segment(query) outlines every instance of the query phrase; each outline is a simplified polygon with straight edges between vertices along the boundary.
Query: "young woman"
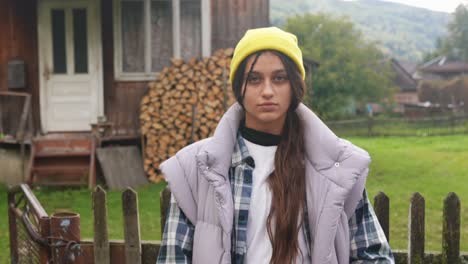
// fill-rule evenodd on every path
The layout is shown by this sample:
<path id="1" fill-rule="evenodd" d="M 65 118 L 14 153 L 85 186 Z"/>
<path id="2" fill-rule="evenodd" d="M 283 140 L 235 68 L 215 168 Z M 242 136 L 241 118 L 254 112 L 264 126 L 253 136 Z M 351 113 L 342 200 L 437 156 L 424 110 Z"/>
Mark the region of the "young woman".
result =
<path id="1" fill-rule="evenodd" d="M 301 53 L 294 35 L 273 27 L 248 30 L 236 47 L 231 64 L 231 82 L 237 101 L 223 116 L 217 127 L 213 137 L 195 143 L 179 151 L 175 156 L 160 165 L 172 192 L 171 204 L 157 263 L 283 263 L 395 263 L 389 245 L 366 195 L 365 185 L 370 159 L 366 152 L 333 134 L 318 117 L 301 102 L 305 93 L 304 70 Z"/>

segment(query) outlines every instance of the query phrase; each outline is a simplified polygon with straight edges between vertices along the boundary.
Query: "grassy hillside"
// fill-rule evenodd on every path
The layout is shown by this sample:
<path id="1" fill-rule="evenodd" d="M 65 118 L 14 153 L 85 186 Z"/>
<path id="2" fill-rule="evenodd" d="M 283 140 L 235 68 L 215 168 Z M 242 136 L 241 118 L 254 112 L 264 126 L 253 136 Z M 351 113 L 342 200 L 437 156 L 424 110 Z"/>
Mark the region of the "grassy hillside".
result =
<path id="1" fill-rule="evenodd" d="M 446 30 L 446 25 L 450 18 L 449 14 L 400 4 L 373 0 L 344 1 L 340 0 L 293 0 L 289 1 L 275 0 L 270 0 L 270 20 L 273 25 L 281 26 L 285 21 L 288 16 L 306 13 L 316 13 L 321 12 L 328 13 L 338 16 L 346 16 L 356 23 L 358 27 L 370 41 L 376 41 L 384 52 L 396 58 L 415 61 L 420 60 L 423 53 L 433 49 L 437 38 L 445 34 Z"/>

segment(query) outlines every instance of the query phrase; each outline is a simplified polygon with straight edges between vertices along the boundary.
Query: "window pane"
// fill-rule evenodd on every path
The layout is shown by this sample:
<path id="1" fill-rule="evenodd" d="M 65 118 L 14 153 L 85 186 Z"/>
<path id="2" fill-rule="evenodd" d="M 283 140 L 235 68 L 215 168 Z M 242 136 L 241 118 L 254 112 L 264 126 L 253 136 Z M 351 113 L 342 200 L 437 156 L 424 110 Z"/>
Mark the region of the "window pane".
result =
<path id="1" fill-rule="evenodd" d="M 54 73 L 66 73 L 67 69 L 66 60 L 67 62 L 66 53 L 66 44 L 65 37 L 66 39 L 65 30 L 65 13 L 64 9 L 51 9 L 52 27 L 52 32 L 53 68 Z"/>
<path id="2" fill-rule="evenodd" d="M 180 12 L 181 26 L 181 54 L 182 58 L 187 59 L 194 57 L 201 57 L 201 51 L 202 47 L 201 42 L 201 0 L 181 0 L 180 6 L 181 10 Z"/>
<path id="3" fill-rule="evenodd" d="M 134 0 L 132 1 L 122 1 L 121 6 L 122 52 L 122 63 L 124 72 L 145 72 L 145 64 L 144 53 L 145 47 L 144 18 L 143 1 Z"/>
<path id="4" fill-rule="evenodd" d="M 151 41 L 152 63 L 152 72 L 158 72 L 164 67 L 170 65 L 170 59 L 173 54 L 173 46 L 172 23 L 172 5 L 171 1 L 167 0 L 159 0 L 151 2 Z"/>
<path id="5" fill-rule="evenodd" d="M 73 9 L 73 18 L 74 40 L 74 53 L 75 69 L 75 73 L 88 73 L 88 54 L 87 31 L 87 14 L 86 9 Z"/>

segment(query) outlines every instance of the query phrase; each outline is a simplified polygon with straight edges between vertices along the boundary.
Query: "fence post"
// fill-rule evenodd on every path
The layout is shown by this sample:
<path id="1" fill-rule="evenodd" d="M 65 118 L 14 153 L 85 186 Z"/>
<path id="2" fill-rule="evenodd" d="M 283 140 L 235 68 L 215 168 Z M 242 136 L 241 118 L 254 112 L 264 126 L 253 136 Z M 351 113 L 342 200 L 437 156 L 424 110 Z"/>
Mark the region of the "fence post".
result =
<path id="1" fill-rule="evenodd" d="M 129 188 L 123 192 L 122 196 L 122 200 L 124 221 L 124 228 L 125 250 L 125 255 L 126 263 L 141 264 L 141 255 L 142 257 L 140 230 L 139 220 L 138 205 L 138 198 L 136 192 L 130 188 Z"/>
<path id="2" fill-rule="evenodd" d="M 425 201 L 423 197 L 417 192 L 412 195 L 410 202 L 408 233 L 409 237 L 408 244 L 408 264 L 417 264 L 424 263 L 424 254 L 425 232 Z"/>
<path id="3" fill-rule="evenodd" d="M 373 117 L 369 116 L 367 120 L 368 134 L 369 137 L 372 136 L 373 121 Z"/>
<path id="4" fill-rule="evenodd" d="M 442 263 L 447 264 L 455 264 L 459 263 L 460 245 L 460 201 L 458 197 L 454 192 L 449 193 L 444 201 L 443 218 L 442 246 Z"/>
<path id="5" fill-rule="evenodd" d="M 390 241 L 389 230 L 389 200 L 388 196 L 384 193 L 383 192 L 379 192 L 374 198 L 374 208 L 376 215 L 388 241 Z"/>
<path id="6" fill-rule="evenodd" d="M 15 197 L 15 193 L 11 192 L 8 192 L 8 210 L 9 226 L 10 248 L 10 252 L 11 264 L 19 263 L 18 262 L 18 254 L 17 250 L 18 242 L 17 238 L 18 234 L 17 231 L 16 218 L 11 208 L 10 209 L 10 204 L 15 206 L 16 201 Z"/>
<path id="7" fill-rule="evenodd" d="M 50 236 L 50 226 L 51 222 L 49 217 L 43 217 L 39 219 L 39 223 L 41 236 L 45 238 Z M 52 257 L 50 247 L 41 246 L 41 253 L 40 260 L 41 258 L 41 263 L 47 263 L 51 258 Z"/>
<path id="8" fill-rule="evenodd" d="M 450 125 L 451 131 L 450 131 L 451 133 L 449 134 L 455 134 L 455 124 L 456 126 L 455 120 L 456 122 L 455 117 L 455 115 L 452 110 L 450 117 Z"/>
<path id="9" fill-rule="evenodd" d="M 93 201 L 94 227 L 94 263 L 101 263 L 106 264 L 110 263 L 110 249 L 108 237 L 107 212 L 107 204 L 106 193 L 104 189 L 99 186 L 98 185 L 92 195 Z"/>
<path id="10" fill-rule="evenodd" d="M 80 241 L 81 240 L 80 233 L 80 216 L 78 213 L 70 212 L 58 212 L 51 215 L 50 220 L 50 236 L 53 240 L 52 244 L 53 256 L 53 263 L 65 263 L 70 262 L 78 264 L 84 263 L 84 259 L 82 255 Z"/>
<path id="11" fill-rule="evenodd" d="M 171 193 L 169 186 L 167 185 L 164 189 L 160 194 L 160 219 L 161 233 L 161 237 L 164 232 L 165 224 L 166 222 L 168 209 L 170 205 Z"/>

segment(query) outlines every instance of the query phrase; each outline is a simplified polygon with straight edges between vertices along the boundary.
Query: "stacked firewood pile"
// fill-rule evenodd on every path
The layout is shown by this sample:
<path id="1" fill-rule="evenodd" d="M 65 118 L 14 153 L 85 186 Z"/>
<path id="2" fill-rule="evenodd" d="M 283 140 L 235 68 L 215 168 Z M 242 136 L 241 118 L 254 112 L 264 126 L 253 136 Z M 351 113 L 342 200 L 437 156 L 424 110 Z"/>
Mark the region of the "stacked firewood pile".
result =
<path id="1" fill-rule="evenodd" d="M 235 102 L 229 82 L 229 67 L 233 50 L 233 48 L 217 50 L 210 58 L 197 59 L 193 58 L 188 61 L 177 59 L 171 59 L 172 65 L 163 69 L 159 74 L 157 80 L 149 84 L 149 91 L 142 99 L 140 113 L 141 132 L 144 139 L 144 168 L 150 180 L 158 183 L 163 177 L 158 168 L 161 162 L 175 154 L 178 150 L 191 143 L 212 135 L 218 122 L 227 108 Z"/>

